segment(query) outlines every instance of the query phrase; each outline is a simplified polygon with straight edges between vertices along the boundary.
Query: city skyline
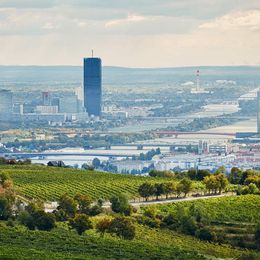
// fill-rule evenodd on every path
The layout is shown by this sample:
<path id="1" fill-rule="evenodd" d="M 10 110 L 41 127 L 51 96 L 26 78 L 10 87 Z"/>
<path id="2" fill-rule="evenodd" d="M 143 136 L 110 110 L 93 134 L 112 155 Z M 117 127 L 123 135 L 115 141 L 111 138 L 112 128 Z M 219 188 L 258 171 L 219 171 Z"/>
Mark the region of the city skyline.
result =
<path id="1" fill-rule="evenodd" d="M 0 64 L 7 65 L 80 65 L 82 57 L 90 55 L 90 50 L 94 49 L 96 54 L 102 58 L 105 66 L 144 67 L 170 67 L 208 65 L 260 65 L 260 56 L 258 49 L 260 42 L 260 2 L 256 0 L 248 2 L 240 0 L 218 1 L 193 0 L 189 1 L 149 1 L 145 0 L 137 1 L 121 1 L 111 0 L 100 3 L 93 1 L 50 0 L 46 1 L 39 0 L 35 1 L 27 0 L 21 2 L 13 0 L 1 0 L 0 5 L 0 43 L 2 47 L 0 51 Z"/>

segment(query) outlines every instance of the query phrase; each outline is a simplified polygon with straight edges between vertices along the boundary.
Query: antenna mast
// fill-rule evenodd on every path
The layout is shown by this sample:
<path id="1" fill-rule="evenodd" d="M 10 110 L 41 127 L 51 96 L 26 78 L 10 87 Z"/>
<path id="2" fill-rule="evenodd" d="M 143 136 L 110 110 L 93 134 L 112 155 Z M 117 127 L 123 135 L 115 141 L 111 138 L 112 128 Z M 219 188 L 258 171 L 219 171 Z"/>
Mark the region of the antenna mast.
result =
<path id="1" fill-rule="evenodd" d="M 93 48 L 92 50 L 92 59 L 93 57 Z"/>

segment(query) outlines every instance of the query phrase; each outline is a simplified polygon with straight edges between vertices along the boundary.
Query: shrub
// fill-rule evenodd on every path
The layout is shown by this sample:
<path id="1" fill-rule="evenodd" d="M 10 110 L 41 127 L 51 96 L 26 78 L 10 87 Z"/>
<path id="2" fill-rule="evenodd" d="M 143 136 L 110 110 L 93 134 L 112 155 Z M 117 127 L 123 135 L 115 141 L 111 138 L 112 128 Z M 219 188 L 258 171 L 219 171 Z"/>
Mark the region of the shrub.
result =
<path id="1" fill-rule="evenodd" d="M 109 232 L 114 234 L 124 239 L 130 240 L 134 239 L 135 235 L 135 227 L 131 221 L 128 218 L 124 217 L 117 217 L 112 220 L 110 225 L 109 226 Z"/>
<path id="2" fill-rule="evenodd" d="M 69 224 L 71 227 L 72 228 L 76 230 L 79 235 L 81 235 L 87 230 L 93 228 L 92 223 L 88 216 L 85 214 L 76 214 L 76 216 L 72 219 L 69 220 Z"/>

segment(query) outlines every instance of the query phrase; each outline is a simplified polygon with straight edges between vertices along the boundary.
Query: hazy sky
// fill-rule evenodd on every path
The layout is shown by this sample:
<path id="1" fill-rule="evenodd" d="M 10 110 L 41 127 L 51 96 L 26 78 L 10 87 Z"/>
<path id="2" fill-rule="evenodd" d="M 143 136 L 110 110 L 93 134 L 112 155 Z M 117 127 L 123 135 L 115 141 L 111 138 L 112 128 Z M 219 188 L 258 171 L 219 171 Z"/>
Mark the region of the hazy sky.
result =
<path id="1" fill-rule="evenodd" d="M 90 55 L 93 48 L 96 55 L 101 57 L 104 65 L 128 66 L 133 67 L 162 67 L 200 65 L 260 65 L 260 0 L 0 0 L 0 64 L 26 64 L 49 65 L 64 64 L 81 65 L 83 57 Z"/>

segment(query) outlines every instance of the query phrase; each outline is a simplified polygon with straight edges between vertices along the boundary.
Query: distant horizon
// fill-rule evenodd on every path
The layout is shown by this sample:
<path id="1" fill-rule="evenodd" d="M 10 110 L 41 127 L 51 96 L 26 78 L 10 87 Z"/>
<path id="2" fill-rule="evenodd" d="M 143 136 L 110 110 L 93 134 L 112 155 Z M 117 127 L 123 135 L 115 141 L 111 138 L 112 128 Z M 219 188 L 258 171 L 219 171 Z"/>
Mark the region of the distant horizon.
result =
<path id="1" fill-rule="evenodd" d="M 258 65 L 193 65 L 179 66 L 175 66 L 149 67 L 133 67 L 129 66 L 111 65 L 102 65 L 102 67 L 118 68 L 127 69 L 169 69 L 188 68 L 208 68 L 213 67 L 217 68 L 232 67 L 238 67 L 236 68 L 242 67 L 251 68 L 249 67 L 256 68 L 260 68 L 260 67 L 259 63 Z M 83 63 L 82 65 L 62 64 L 51 65 L 45 64 L 41 65 L 37 64 L 28 64 L 30 65 L 22 64 L 0 64 L 0 67 L 83 67 Z"/>

